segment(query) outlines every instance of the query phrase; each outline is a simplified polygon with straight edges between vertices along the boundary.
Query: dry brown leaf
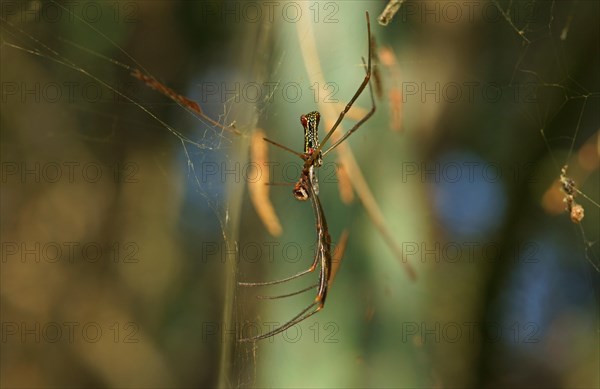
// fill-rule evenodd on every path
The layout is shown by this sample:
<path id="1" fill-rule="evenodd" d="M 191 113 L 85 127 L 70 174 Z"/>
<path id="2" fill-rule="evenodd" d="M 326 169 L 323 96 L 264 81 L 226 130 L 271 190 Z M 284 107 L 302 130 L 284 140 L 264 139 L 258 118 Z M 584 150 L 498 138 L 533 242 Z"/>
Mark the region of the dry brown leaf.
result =
<path id="1" fill-rule="evenodd" d="M 257 213 L 266 228 L 272 236 L 280 236 L 282 233 L 282 227 L 269 196 L 270 188 L 269 184 L 270 178 L 267 164 L 268 156 L 268 150 L 267 143 L 262 139 L 266 136 L 262 129 L 256 129 L 252 135 L 251 144 L 251 160 L 255 165 L 254 169 L 259 170 L 256 174 L 257 180 L 249 180 L 248 187 L 250 198 Z M 254 175 L 248 175 L 254 178 Z"/>

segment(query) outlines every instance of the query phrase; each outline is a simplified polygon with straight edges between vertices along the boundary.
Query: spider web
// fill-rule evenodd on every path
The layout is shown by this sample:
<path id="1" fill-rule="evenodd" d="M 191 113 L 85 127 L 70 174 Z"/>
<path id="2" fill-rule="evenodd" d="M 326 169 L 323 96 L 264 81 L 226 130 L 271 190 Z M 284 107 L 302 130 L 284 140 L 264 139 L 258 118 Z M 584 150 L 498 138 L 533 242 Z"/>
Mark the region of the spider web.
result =
<path id="1" fill-rule="evenodd" d="M 592 267 L 598 271 L 598 237 L 600 233 L 597 227 L 600 206 L 598 201 L 599 127 L 597 111 L 600 100 L 600 91 L 598 87 L 598 77 L 586 72 L 589 66 L 598 65 L 598 55 L 596 51 L 583 67 L 572 60 L 587 47 L 575 44 L 578 37 L 589 32 L 583 30 L 574 22 L 576 13 L 585 10 L 592 16 L 597 9 L 593 2 L 548 2 L 530 1 L 526 2 L 494 2 L 502 16 L 520 42 L 520 50 L 509 86 L 530 85 L 532 101 L 536 101 L 526 113 L 537 127 L 548 151 L 554 172 L 559 172 L 563 166 L 568 166 L 578 177 L 574 180 L 580 189 L 579 200 L 590 217 L 576 227 L 582 241 L 579 250 L 583 250 L 585 258 Z M 555 181 L 548 189 L 542 205 L 550 214 L 556 214 L 556 202 L 549 199 L 556 199 L 556 186 Z M 545 173 L 549 169 L 545 166 L 539 168 Z"/>
<path id="2" fill-rule="evenodd" d="M 65 352 L 60 363 L 93 371 L 96 378 L 73 378 L 61 371 L 42 372 L 42 359 L 27 364 L 41 373 L 27 377 L 2 373 L 4 385 L 42 386 L 47 382 L 78 387 L 91 380 L 95 385 L 125 387 L 128 373 L 138 377 L 136 387 L 178 387 L 183 380 L 201 386 L 213 385 L 219 360 L 199 374 L 196 369 L 203 350 L 222 348 L 220 339 L 206 335 L 221 322 L 225 302 L 221 290 L 231 277 L 224 269 L 224 258 L 229 258 L 238 221 L 237 213 L 243 182 L 241 171 L 245 157 L 243 133 L 253 126 L 234 92 L 209 94 L 207 88 L 235 85 L 234 71 L 222 67 L 223 58 L 203 59 L 180 21 L 186 5 L 166 2 L 79 2 L 75 3 L 22 1 L 2 3 L 2 209 L 3 273 L 31 280 L 23 284 L 2 278 L 2 322 L 39 332 L 29 340 L 13 338 L 20 352 L 3 352 L 3 367 L 23 363 L 21 351 L 30 346 L 38 356 L 51 346 L 43 331 L 51 323 L 58 323 Z M 181 106 L 131 76 L 134 68 L 197 102 L 210 121 Z M 88 323 L 104 335 L 92 343 L 75 330 L 72 340 L 65 338 L 63 322 L 73 323 L 80 329 Z M 187 355 L 188 364 L 173 365 L 170 354 Z M 104 356 L 89 346 L 96 342 L 111 351 Z M 80 247 L 91 247 L 100 253 L 93 259 Z M 120 374 L 111 367 L 116 362 L 131 372 Z M 243 118 L 240 127 L 229 127 L 235 118 Z M 192 346 L 203 342 L 209 345 L 204 349 Z M 18 248 L 12 254 L 3 247 Z M 97 305 L 91 312 L 86 305 Z M 21 290 L 30 283 L 27 293 Z"/>
<path id="3" fill-rule="evenodd" d="M 517 266 L 500 292 L 494 308 L 502 304 L 507 312 L 503 323 L 520 322 L 536 323 L 536 341 L 547 345 L 554 343 L 550 338 L 560 326 L 563 339 L 572 339 L 577 331 L 597 344 L 597 313 L 600 222 L 599 190 L 600 164 L 600 123 L 598 112 L 600 105 L 600 80 L 595 69 L 600 63 L 597 47 L 600 35 L 592 26 L 597 23 L 600 10 L 597 2 L 523 1 L 494 1 L 502 22 L 498 27 L 512 32 L 514 53 L 511 77 L 507 87 L 514 90 L 522 89 L 528 97 L 519 100 L 521 111 L 526 119 L 517 124 L 525 133 L 522 141 L 532 140 L 531 134 L 538 133 L 541 142 L 531 142 L 534 171 L 530 183 L 531 205 L 542 209 L 545 215 L 525 211 L 520 226 L 528 226 L 519 235 L 538 242 L 538 264 Z M 510 347 L 515 365 L 507 362 L 487 365 L 490 378 L 502 386 L 503 364 L 505 368 L 523 363 L 525 355 L 539 361 L 547 358 L 538 354 L 534 344 L 520 345 L 515 342 Z M 579 224 L 570 220 L 559 179 L 561 168 L 568 167 L 566 176 L 575 180 L 577 188 L 576 201 L 585 208 L 585 217 Z M 564 375 L 563 380 L 571 385 L 598 385 L 598 374 L 590 372 L 586 378 Z M 528 377 L 526 373 L 519 381 L 519 385 L 527 386 L 535 380 L 536 385 L 553 386 L 543 373 L 536 378 Z M 564 363 L 579 363 L 583 350 L 574 346 L 564 348 L 568 355 Z M 561 316 L 568 317 L 568 310 L 586 312 L 571 325 L 561 322 Z M 550 308 L 538 295 L 543 289 L 557 305 Z M 576 279 L 583 285 L 577 291 L 567 292 L 569 285 Z M 525 302 L 518 302 L 519 295 L 533 292 Z M 483 351 L 502 352 L 500 347 L 491 346 Z M 541 310 L 536 310 L 532 304 L 540 304 Z M 529 364 L 525 362 L 522 369 L 528 369 Z M 570 304 L 569 299 L 578 299 Z"/>

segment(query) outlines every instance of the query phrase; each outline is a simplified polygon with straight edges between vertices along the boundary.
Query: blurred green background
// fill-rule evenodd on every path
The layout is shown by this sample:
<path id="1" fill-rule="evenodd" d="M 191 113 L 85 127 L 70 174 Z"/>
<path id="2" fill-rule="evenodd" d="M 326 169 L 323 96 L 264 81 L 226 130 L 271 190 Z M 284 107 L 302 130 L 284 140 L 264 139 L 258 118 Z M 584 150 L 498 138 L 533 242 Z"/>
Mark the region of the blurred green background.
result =
<path id="1" fill-rule="evenodd" d="M 112 387 L 116 388 L 249 387 L 599 387 L 598 318 L 599 155 L 599 2 L 499 1 L 407 1 L 387 28 L 376 23 L 386 1 L 292 2 L 66 2 L 2 1 L 1 86 L 2 220 L 0 384 L 4 387 Z M 270 196 L 283 228 L 281 237 L 268 234 L 248 196 L 250 137 L 260 127 L 270 138 L 299 151 L 303 145 L 299 115 L 333 104 L 338 113 L 365 77 L 361 58 L 367 55 L 365 11 L 369 11 L 378 52 L 395 53 L 396 64 L 378 63 L 383 92 L 375 116 L 347 140 L 394 238 L 418 274 L 414 282 L 378 233 L 357 197 L 348 205 L 339 198 L 336 151 L 328 155 L 320 173 L 321 198 L 334 244 L 345 228 L 351 233 L 348 247 L 323 311 L 274 338 L 255 343 L 237 343 L 241 331 L 267 330 L 290 319 L 313 300 L 312 292 L 288 299 L 264 301 L 255 296 L 288 293 L 313 283 L 317 275 L 274 287 L 240 288 L 236 281 L 269 281 L 296 273 L 312 263 L 315 227 L 309 204 L 296 201 L 287 186 L 272 186 Z M 197 101 L 208 116 L 235 125 L 241 135 L 208 124 L 132 77 L 127 67 L 139 68 L 181 94 Z M 582 192 L 575 200 L 586 208 L 581 225 L 570 222 L 557 181 L 564 164 Z M 270 146 L 271 181 L 293 183 L 298 176 L 300 159 Z M 322 74 L 308 74 L 299 42 L 314 36 Z M 369 97 L 365 91 L 355 105 L 369 109 Z"/>

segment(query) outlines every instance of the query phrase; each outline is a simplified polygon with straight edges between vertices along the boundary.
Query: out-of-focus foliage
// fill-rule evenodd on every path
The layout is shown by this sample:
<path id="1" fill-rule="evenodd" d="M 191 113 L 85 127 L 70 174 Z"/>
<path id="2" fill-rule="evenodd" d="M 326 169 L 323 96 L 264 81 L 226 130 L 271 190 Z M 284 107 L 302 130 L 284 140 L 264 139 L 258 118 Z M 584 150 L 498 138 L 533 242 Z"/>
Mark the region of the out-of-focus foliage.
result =
<path id="1" fill-rule="evenodd" d="M 1 62 L 2 243 L 0 384 L 4 387 L 246 387 L 598 387 L 598 373 L 598 261 L 598 144 L 600 5 L 593 1 L 407 2 L 386 28 L 375 23 L 386 2 L 247 3 L 243 2 L 82 2 L 72 7 L 67 3 L 3 2 Z M 270 195 L 284 231 L 279 238 L 269 236 L 251 204 L 244 184 L 253 179 L 246 155 L 251 132 L 258 126 L 272 139 L 300 152 L 303 140 L 299 116 L 331 103 L 339 113 L 365 76 L 361 59 L 367 52 L 364 12 L 370 11 L 384 93 L 375 116 L 347 141 L 384 215 L 388 228 L 419 275 L 413 283 L 376 230 L 358 199 L 346 206 L 340 199 L 333 151 L 320 171 L 321 198 L 334 244 L 344 229 L 350 230 L 349 245 L 323 311 L 273 339 L 254 344 L 235 344 L 236 331 L 264 331 L 293 317 L 315 297 L 309 293 L 287 299 L 260 301 L 255 296 L 287 293 L 314 283 L 315 276 L 272 287 L 235 288 L 235 281 L 268 281 L 293 274 L 312 264 L 315 228 L 310 204 L 295 201 L 286 185 L 270 187 Z M 114 61 L 141 68 L 181 94 L 198 101 L 207 114 L 226 125 L 235 120 L 240 136 L 197 119 L 136 79 Z M 557 179 L 564 164 L 582 193 L 575 196 L 586 212 L 581 224 L 573 224 L 565 211 Z M 295 182 L 301 160 L 271 146 L 272 182 Z M 307 23 L 312 26 L 322 74 L 307 74 L 299 40 L 312 39 Z M 369 99 L 365 92 L 355 105 L 368 109 Z M 321 122 L 321 138 L 331 119 Z M 355 123 L 349 119 L 342 124 L 346 131 Z M 313 84 L 316 75 L 327 84 Z"/>

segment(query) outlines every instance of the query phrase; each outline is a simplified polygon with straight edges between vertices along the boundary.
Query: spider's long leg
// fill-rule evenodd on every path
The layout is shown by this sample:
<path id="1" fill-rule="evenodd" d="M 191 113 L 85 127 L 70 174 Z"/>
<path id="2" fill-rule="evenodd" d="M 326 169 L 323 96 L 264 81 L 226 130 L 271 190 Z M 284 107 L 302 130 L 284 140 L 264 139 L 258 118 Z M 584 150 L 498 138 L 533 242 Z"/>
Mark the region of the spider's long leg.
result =
<path id="1" fill-rule="evenodd" d="M 325 151 L 322 152 L 322 157 L 323 157 L 338 146 L 341 143 L 345 140 L 361 126 L 365 122 L 373 115 L 376 109 L 376 105 L 375 102 L 371 83 L 369 83 L 369 89 L 372 105 L 371 110 L 337 141 Z M 364 65 L 364 58 L 362 58 Z"/>
<path id="2" fill-rule="evenodd" d="M 280 182 L 267 182 L 269 183 L 264 183 L 264 185 L 271 186 L 294 186 L 295 184 L 296 183 Z"/>
<path id="3" fill-rule="evenodd" d="M 267 142 L 272 144 L 297 156 L 304 160 L 305 158 L 304 154 L 297 152 L 281 144 L 271 140 L 267 138 L 263 138 L 263 140 L 267 141 Z"/>
<path id="4" fill-rule="evenodd" d="M 248 286 L 252 287 L 259 286 L 265 286 L 278 284 L 286 282 L 300 277 L 306 274 L 311 273 L 315 270 L 319 262 L 320 256 L 317 250 L 313 263 L 310 268 L 288 277 L 281 279 L 273 281 L 261 282 L 238 282 L 238 285 L 243 286 Z"/>
<path id="5" fill-rule="evenodd" d="M 314 271 L 316 267 L 316 263 L 319 261 L 317 256 L 314 263 L 310 268 L 288 277 L 281 279 L 273 281 L 263 282 L 238 282 L 238 286 L 248 286 L 252 287 L 257 286 L 263 286 L 274 285 L 286 282 L 300 277 L 306 274 L 310 273 Z"/>
<path id="6" fill-rule="evenodd" d="M 243 342 L 251 342 L 271 337 L 280 333 L 284 331 L 298 323 L 308 318 L 318 312 L 322 308 L 322 304 L 315 301 L 309 305 L 297 315 L 289 321 L 283 325 L 268 333 L 248 338 L 242 338 L 238 341 Z M 311 312 L 309 312 L 315 305 L 316 309 Z"/>
<path id="7" fill-rule="evenodd" d="M 286 294 L 282 295 L 270 296 L 261 295 L 255 297 L 258 299 L 279 299 L 293 296 L 304 293 L 305 292 L 313 289 L 319 286 L 319 284 L 315 284 L 301 290 Z"/>
<path id="8" fill-rule="evenodd" d="M 368 50 L 367 73 L 363 81 L 345 108 L 340 114 L 337 120 L 333 126 L 323 139 L 320 145 L 315 151 L 309 161 L 312 162 L 317 156 L 330 137 L 331 137 L 343 119 L 354 103 L 362 93 L 365 88 L 369 82 L 371 75 L 371 58 L 372 54 L 371 49 L 371 36 L 370 21 L 368 12 L 366 12 L 367 26 L 368 40 L 367 38 L 368 46 Z"/>

